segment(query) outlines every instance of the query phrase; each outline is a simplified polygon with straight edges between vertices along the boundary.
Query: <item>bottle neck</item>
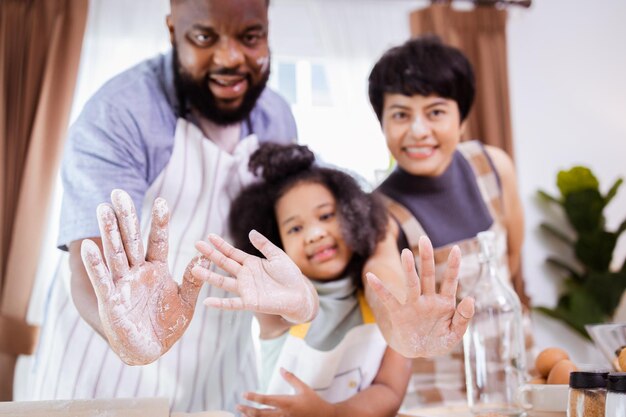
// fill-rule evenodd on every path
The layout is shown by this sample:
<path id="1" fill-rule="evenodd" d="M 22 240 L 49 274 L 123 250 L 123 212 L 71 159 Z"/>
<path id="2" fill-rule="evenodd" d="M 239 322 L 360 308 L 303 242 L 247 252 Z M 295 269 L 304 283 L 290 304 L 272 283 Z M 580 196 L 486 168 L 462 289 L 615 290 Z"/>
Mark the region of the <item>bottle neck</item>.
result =
<path id="1" fill-rule="evenodd" d="M 481 262 L 481 279 L 487 279 L 496 281 L 500 282 L 499 275 L 499 264 L 495 258 L 490 258 Z"/>

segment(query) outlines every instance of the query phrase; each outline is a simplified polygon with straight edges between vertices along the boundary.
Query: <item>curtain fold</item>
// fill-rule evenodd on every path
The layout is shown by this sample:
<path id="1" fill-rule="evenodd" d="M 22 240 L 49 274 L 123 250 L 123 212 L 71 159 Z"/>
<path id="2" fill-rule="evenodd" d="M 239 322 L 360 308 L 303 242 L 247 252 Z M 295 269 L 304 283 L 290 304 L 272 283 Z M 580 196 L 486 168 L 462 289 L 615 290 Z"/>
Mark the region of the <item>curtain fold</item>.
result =
<path id="1" fill-rule="evenodd" d="M 413 11 L 410 15 L 410 29 L 412 37 L 427 34 L 434 34 L 440 37 L 443 42 L 458 48 L 466 55 L 474 68 L 476 80 L 476 98 L 472 109 L 469 114 L 464 139 L 477 139 L 486 144 L 495 146 L 504 150 L 514 159 L 514 155 L 510 109 L 506 33 L 507 11 L 488 6 L 483 7 L 479 6 L 472 9 L 463 11 L 454 9 L 448 4 L 433 4 L 426 8 Z M 525 290 L 521 271 L 512 277 L 514 287 L 524 305 L 529 306 L 530 302 Z"/>
<path id="2" fill-rule="evenodd" d="M 28 305 L 37 268 L 49 202 L 65 137 L 74 90 L 87 14 L 88 0 L 3 0 L 0 4 L 0 270 L 0 390 L 0 400 L 10 400 L 12 396 L 12 378 L 17 354 L 30 354 L 36 343 L 38 328 L 25 323 Z"/>
<path id="3" fill-rule="evenodd" d="M 469 116 L 465 139 L 478 139 L 488 144 L 502 148 L 513 157 L 508 81 L 506 30 L 507 11 L 491 7 L 476 7 L 472 10 L 466 11 L 455 10 L 447 4 L 434 4 L 429 7 L 411 12 L 410 23 L 412 37 L 429 33 L 438 35 L 444 43 L 457 47 L 464 52 L 474 67 L 477 83 L 476 100 Z"/>

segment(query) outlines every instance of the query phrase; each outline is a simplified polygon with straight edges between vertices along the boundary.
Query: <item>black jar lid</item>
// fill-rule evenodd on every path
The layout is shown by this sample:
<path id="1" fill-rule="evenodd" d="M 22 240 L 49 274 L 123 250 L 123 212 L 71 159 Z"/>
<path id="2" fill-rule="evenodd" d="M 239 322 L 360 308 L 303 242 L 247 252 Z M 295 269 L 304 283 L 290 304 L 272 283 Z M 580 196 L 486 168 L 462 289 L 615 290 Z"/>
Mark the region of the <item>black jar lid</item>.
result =
<path id="1" fill-rule="evenodd" d="M 607 391 L 626 393 L 626 372 L 616 372 L 608 374 L 607 383 Z"/>
<path id="2" fill-rule="evenodd" d="M 608 371 L 574 371 L 570 373 L 569 384 L 570 388 L 580 389 L 597 388 L 602 388 L 606 387 L 607 382 Z"/>

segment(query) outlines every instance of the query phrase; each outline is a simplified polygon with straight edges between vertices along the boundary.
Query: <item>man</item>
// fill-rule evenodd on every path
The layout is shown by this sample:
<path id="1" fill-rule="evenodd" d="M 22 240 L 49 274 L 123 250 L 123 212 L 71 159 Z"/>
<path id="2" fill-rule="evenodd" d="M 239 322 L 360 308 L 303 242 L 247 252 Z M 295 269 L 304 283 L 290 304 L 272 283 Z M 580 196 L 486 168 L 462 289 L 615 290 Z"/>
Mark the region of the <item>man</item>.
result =
<path id="1" fill-rule="evenodd" d="M 69 251 L 69 271 L 61 267 L 50 289 L 41 338 L 31 372 L 33 392 L 30 399 L 137 397 L 168 396 L 174 410 L 193 411 L 212 409 L 234 410 L 242 392 L 256 387 L 255 361 L 250 334 L 250 314 L 195 307 L 197 298 L 226 295 L 219 289 L 202 285 L 192 279 L 187 266 L 195 254 L 194 243 L 212 233 L 227 235 L 225 220 L 232 196 L 250 180 L 246 162 L 250 153 L 263 141 L 290 142 L 296 138 L 295 123 L 286 101 L 265 87 L 269 74 L 269 64 L 267 0 L 173 0 L 167 22 L 173 47 L 171 52 L 142 63 L 112 79 L 93 96 L 70 131 L 62 169 L 64 189 L 59 246 Z M 81 259 L 81 242 L 88 237 L 103 250 L 115 284 L 128 284 L 127 293 L 113 294 L 115 307 L 122 308 L 112 320 L 101 321 L 97 300 Z M 147 236 L 148 224 L 119 225 L 122 237 L 134 236 L 136 258 L 119 256 L 119 242 L 95 238 L 117 227 L 115 216 L 130 216 L 132 204 L 141 208 L 143 221 L 153 219 L 146 258 L 140 236 Z M 113 205 L 98 208 L 99 226 L 96 217 L 96 207 L 120 187 L 129 193 L 113 193 Z M 169 204 L 169 240 L 167 234 L 168 212 L 160 198 L 150 212 L 155 197 L 163 197 Z"/>

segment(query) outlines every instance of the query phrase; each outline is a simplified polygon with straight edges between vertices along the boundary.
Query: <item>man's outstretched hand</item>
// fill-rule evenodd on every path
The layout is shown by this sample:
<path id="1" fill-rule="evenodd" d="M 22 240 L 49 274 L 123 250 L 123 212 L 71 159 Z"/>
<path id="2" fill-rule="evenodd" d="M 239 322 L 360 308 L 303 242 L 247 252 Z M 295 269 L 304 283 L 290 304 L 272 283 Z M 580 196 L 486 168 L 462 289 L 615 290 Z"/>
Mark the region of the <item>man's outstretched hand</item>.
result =
<path id="1" fill-rule="evenodd" d="M 436 292 L 434 256 L 432 245 L 427 237 L 422 237 L 419 242 L 419 248 L 421 268 L 421 278 L 417 275 L 413 253 L 407 249 L 403 250 L 401 256 L 402 265 L 407 279 L 405 288 L 406 300 L 402 303 L 388 290 L 377 276 L 370 272 L 366 274 L 368 284 L 380 300 L 386 316 L 385 325 L 381 325 L 381 330 L 390 346 L 405 357 L 430 357 L 447 353 L 461 340 L 474 313 L 474 299 L 465 297 L 457 306 L 456 295 L 461 255 L 459 248 L 454 246 L 449 256 L 447 267 L 438 293 Z"/>
<path id="2" fill-rule="evenodd" d="M 122 190 L 114 190 L 111 195 L 112 204 L 102 204 L 98 206 L 97 213 L 103 247 L 104 259 L 97 245 L 92 240 L 83 240 L 81 247 L 81 256 L 97 297 L 99 314 L 105 335 L 111 347 L 126 364 L 133 365 L 143 365 L 153 362 L 166 352 L 180 338 L 191 321 L 202 282 L 194 279 L 190 271 L 196 265 L 208 267 L 209 261 L 199 255 L 187 265 L 180 287 L 171 277 L 167 263 L 169 211 L 165 200 L 158 198 L 153 203 L 150 234 L 146 253 L 142 242 L 137 214 L 130 196 Z"/>

